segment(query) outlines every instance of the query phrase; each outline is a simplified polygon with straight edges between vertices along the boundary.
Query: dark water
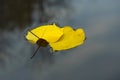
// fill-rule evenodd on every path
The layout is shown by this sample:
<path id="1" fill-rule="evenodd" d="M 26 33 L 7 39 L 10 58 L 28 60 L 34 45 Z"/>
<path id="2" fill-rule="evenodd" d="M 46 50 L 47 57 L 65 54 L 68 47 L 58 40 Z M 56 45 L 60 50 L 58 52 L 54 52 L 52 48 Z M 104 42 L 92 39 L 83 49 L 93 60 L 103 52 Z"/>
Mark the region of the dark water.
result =
<path id="1" fill-rule="evenodd" d="M 120 36 L 119 38 L 120 31 L 119 33 L 120 25 L 120 9 L 119 11 L 120 5 L 120 1 L 118 0 L 71 0 L 71 2 L 66 0 L 66 3 L 58 0 L 46 0 L 45 7 L 45 13 L 49 18 L 45 17 L 40 21 L 39 17 L 41 13 L 37 10 L 39 10 L 37 6 L 38 4 L 37 2 L 34 7 L 34 11 L 32 13 L 33 18 L 32 27 L 35 25 L 38 25 L 44 22 L 46 23 L 55 22 L 59 23 L 61 26 L 65 25 L 69 25 L 74 27 L 75 28 L 80 27 L 84 28 L 85 31 L 87 36 L 87 39 L 84 45 L 75 48 L 70 50 L 58 52 L 53 57 L 49 56 L 45 56 L 50 53 L 49 48 L 49 47 L 45 48 L 41 48 L 36 56 L 31 60 L 30 58 L 33 52 L 37 46 L 29 44 L 24 38 L 24 34 L 25 30 L 20 30 L 20 31 L 17 29 L 11 32 L 3 32 L 1 33 L 0 44 L 0 80 L 120 80 L 120 48 Z M 49 60 L 53 59 L 52 62 Z M 58 3 L 62 3 L 60 4 L 58 6 Z M 30 27 L 32 26 L 27 26 Z"/>

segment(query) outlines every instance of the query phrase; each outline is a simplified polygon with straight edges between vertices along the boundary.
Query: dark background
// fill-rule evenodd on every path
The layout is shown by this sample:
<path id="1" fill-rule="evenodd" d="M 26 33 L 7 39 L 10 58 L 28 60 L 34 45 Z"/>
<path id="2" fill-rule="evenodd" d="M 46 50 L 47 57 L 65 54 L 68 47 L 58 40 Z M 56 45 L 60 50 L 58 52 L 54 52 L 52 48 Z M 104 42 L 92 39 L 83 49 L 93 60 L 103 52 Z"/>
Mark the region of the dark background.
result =
<path id="1" fill-rule="evenodd" d="M 120 30 L 120 0 L 0 0 L 0 80 L 120 80 L 120 36 L 119 38 Z M 29 28 L 38 26 L 38 25 L 51 23 L 54 22 L 58 24 L 62 27 L 65 25 L 69 25 L 73 27 L 74 28 L 80 27 L 84 28 L 84 29 L 86 33 L 87 39 L 83 45 L 69 50 L 64 51 L 56 52 L 54 56 L 50 56 L 50 49 L 49 47 L 43 48 L 41 48 L 36 56 L 31 60 L 30 58 L 32 54 L 37 47 L 36 45 L 33 45 L 27 42 L 24 37 L 27 29 Z"/>

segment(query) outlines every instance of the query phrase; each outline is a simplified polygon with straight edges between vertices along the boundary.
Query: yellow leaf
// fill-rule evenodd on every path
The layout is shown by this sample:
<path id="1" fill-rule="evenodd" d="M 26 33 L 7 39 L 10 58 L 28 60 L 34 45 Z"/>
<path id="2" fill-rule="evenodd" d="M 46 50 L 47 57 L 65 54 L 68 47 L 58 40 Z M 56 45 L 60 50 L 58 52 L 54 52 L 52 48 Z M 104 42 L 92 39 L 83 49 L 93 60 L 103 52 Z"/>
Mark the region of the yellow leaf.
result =
<path id="1" fill-rule="evenodd" d="M 73 27 L 67 26 L 66 26 L 62 28 L 63 32 L 64 35 L 59 39 L 59 41 L 51 43 L 49 43 L 50 45 L 53 49 L 53 51 L 58 50 L 64 50 L 76 47 L 77 46 L 83 44 L 83 43 L 85 39 L 85 34 L 83 30 L 84 29 L 79 28 L 75 31 L 71 28 Z"/>
<path id="2" fill-rule="evenodd" d="M 71 27 L 69 26 L 65 26 L 62 28 L 59 27 L 54 24 L 50 25 L 46 25 L 38 26 L 38 27 L 31 30 L 27 32 L 26 38 L 30 43 L 37 44 L 40 46 L 44 45 L 44 46 L 48 44 L 52 47 L 53 51 L 58 50 L 64 50 L 73 48 L 80 45 L 84 43 L 86 35 L 85 37 L 85 33 L 83 29 L 81 28 L 79 28 L 75 30 Z M 45 42 L 42 44 L 40 43 Z"/>
<path id="3" fill-rule="evenodd" d="M 63 35 L 63 30 L 62 30 L 57 26 L 54 23 L 53 25 L 43 25 L 43 26 L 40 26 L 36 28 L 31 30 L 31 31 L 28 32 L 28 34 L 26 35 L 26 38 L 29 42 L 31 42 L 31 43 L 35 44 L 38 40 L 40 38 L 40 39 L 45 39 L 47 42 L 56 42 Z M 36 36 L 38 36 L 36 37 Z M 37 37 L 39 37 L 37 38 Z"/>

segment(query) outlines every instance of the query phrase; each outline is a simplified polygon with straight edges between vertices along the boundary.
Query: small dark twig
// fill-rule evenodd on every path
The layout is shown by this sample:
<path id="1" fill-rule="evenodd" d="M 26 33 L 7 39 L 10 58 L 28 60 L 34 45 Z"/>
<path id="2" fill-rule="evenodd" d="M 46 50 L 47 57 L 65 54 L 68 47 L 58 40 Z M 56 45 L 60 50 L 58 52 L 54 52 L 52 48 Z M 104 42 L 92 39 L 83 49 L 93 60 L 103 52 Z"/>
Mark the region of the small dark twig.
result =
<path id="1" fill-rule="evenodd" d="M 35 56 L 38 51 L 40 47 L 39 45 L 38 47 L 34 53 L 31 57 L 31 59 Z"/>

